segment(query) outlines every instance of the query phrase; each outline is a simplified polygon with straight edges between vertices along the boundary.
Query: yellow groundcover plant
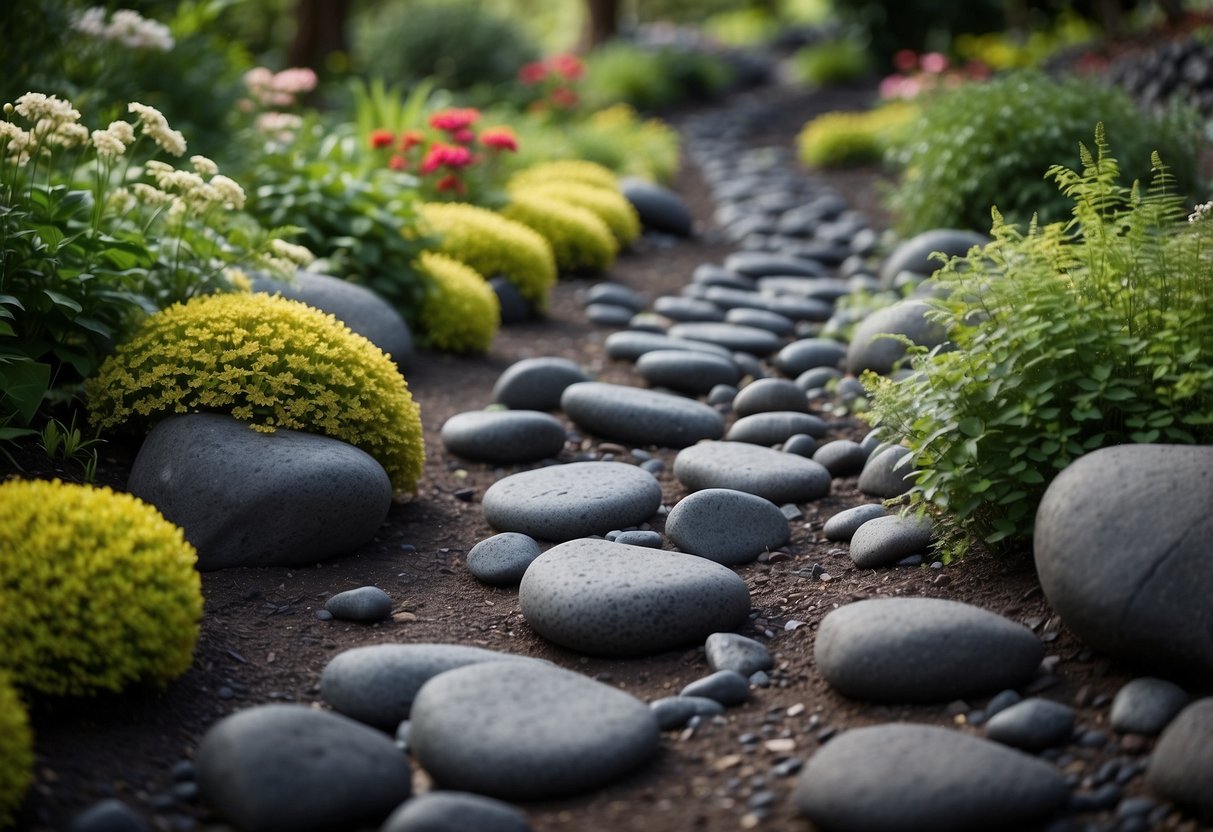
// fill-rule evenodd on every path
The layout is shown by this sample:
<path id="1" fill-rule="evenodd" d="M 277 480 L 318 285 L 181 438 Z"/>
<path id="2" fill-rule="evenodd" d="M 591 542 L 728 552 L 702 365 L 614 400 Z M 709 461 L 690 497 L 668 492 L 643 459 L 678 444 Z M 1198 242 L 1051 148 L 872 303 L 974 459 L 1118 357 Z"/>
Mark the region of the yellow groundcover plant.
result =
<path id="1" fill-rule="evenodd" d="M 499 302 L 492 288 L 476 270 L 451 257 L 434 252 L 425 252 L 418 258 L 417 267 L 431 279 L 421 306 L 419 318 L 428 345 L 441 350 L 459 353 L 482 353 L 488 351 L 500 324 Z"/>
<path id="2" fill-rule="evenodd" d="M 178 528 L 136 497 L 102 488 L 51 481 L 11 480 L 0 486 L 0 668 L 22 689 L 57 695 L 117 691 L 137 681 L 167 682 L 190 668 L 203 605 L 195 551 Z"/>
<path id="3" fill-rule="evenodd" d="M 641 234 L 641 226 L 638 214 L 629 201 L 615 188 L 606 188 L 582 182 L 570 180 L 518 185 L 511 187 L 511 195 L 516 196 L 531 194 L 552 198 L 589 211 L 599 217 L 607 226 L 620 247 L 626 247 Z"/>
<path id="4" fill-rule="evenodd" d="M 556 182 L 577 182 L 617 191 L 619 190 L 619 180 L 609 168 L 591 161 L 574 159 L 566 159 L 538 163 L 519 171 L 511 176 L 509 183 L 510 188 Z"/>
<path id="5" fill-rule="evenodd" d="M 7 829 L 13 822 L 15 813 L 32 778 L 33 758 L 33 740 L 25 710 L 15 690 L 7 679 L 0 675 L 0 829 Z"/>
<path id="6" fill-rule="evenodd" d="M 599 272 L 608 269 L 613 262 L 618 249 L 618 245 L 608 226 L 591 211 L 543 194 L 517 192 L 511 195 L 511 202 L 501 211 L 506 217 L 529 226 L 547 239 L 552 248 L 559 272 Z"/>
<path id="7" fill-rule="evenodd" d="M 225 412 L 266 433 L 283 427 L 326 435 L 359 447 L 381 462 L 397 492 L 414 491 L 423 469 L 424 448 L 418 408 L 395 364 L 377 347 L 329 315 L 297 301 L 261 294 L 218 294 L 195 298 L 153 314 L 109 357 L 85 387 L 94 424 L 103 429 L 124 426 L 143 430 L 169 415 L 198 411 Z"/>

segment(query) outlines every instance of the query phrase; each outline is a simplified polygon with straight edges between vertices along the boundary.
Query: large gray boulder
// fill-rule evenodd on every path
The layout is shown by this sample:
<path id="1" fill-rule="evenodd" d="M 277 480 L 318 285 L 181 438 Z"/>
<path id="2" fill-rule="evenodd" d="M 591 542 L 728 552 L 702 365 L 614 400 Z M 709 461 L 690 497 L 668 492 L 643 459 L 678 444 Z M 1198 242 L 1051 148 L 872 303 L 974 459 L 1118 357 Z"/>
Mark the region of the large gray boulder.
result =
<path id="1" fill-rule="evenodd" d="M 693 218 L 686 204 L 678 194 L 666 188 L 637 178 L 629 177 L 620 180 L 620 188 L 623 195 L 632 205 L 636 211 L 644 228 L 685 237 L 691 236 L 693 232 Z"/>
<path id="2" fill-rule="evenodd" d="M 1147 773 L 1147 781 L 1153 789 L 1169 800 L 1192 809 L 1206 821 L 1213 822 L 1213 724 L 1213 698 L 1202 698 L 1187 706 L 1164 731 L 1154 750 Z"/>
<path id="3" fill-rule="evenodd" d="M 899 339 L 884 337 L 890 334 L 904 336 L 914 344 L 930 348 L 943 343 L 946 339 L 946 334 L 940 325 L 927 320 L 928 303 L 910 298 L 873 312 L 855 327 L 847 353 L 846 363 L 848 372 L 858 376 L 867 369 L 883 375 L 890 373 L 906 354 L 906 346 Z"/>
<path id="4" fill-rule="evenodd" d="M 988 236 L 967 230 L 953 229 L 933 229 L 919 234 L 901 243 L 881 266 L 880 277 L 882 286 L 887 289 L 892 287 L 899 274 L 906 271 L 927 277 L 933 274 L 943 263 L 932 256 L 933 252 L 941 252 L 949 256 L 964 256 L 973 245 L 984 245 L 991 240 Z"/>

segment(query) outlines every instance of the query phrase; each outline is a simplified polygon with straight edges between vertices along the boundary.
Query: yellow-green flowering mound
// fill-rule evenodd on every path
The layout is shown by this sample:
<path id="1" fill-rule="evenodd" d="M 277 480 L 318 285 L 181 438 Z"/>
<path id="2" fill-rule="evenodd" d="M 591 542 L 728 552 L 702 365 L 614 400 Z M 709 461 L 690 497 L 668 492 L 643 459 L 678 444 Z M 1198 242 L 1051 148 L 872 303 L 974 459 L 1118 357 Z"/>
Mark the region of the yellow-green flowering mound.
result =
<path id="1" fill-rule="evenodd" d="M 418 258 L 417 267 L 431 282 L 422 302 L 419 318 L 424 328 L 423 336 L 429 346 L 449 352 L 482 353 L 489 349 L 500 322 L 499 302 L 492 288 L 476 270 L 450 257 L 434 252 L 425 252 Z"/>
<path id="2" fill-rule="evenodd" d="M 545 238 L 530 228 L 487 209 L 464 203 L 426 203 L 419 207 L 420 216 L 430 232 L 440 238 L 439 252 L 471 267 L 485 277 L 502 276 L 539 312 L 547 311 L 551 286 L 556 282 L 556 262 L 550 246 Z"/>
<path id="3" fill-rule="evenodd" d="M 510 193 L 515 196 L 530 194 L 548 197 L 588 210 L 600 218 L 607 226 L 620 247 L 627 246 L 641 234 L 641 226 L 637 212 L 628 200 L 615 188 L 610 189 L 575 181 L 555 181 L 548 183 L 518 186 Z"/>
<path id="4" fill-rule="evenodd" d="M 512 194 L 510 203 L 501 211 L 506 217 L 529 226 L 547 239 L 552 248 L 559 272 L 599 272 L 610 267 L 619 248 L 608 226 L 592 212 L 546 195 L 528 192 Z"/>
<path id="5" fill-rule="evenodd" d="M 32 778 L 33 759 L 33 739 L 24 707 L 11 683 L 0 674 L 0 829 L 8 828 L 14 819 L 14 815 Z"/>
<path id="6" fill-rule="evenodd" d="M 914 104 L 895 102 L 868 111 L 858 112 L 829 112 L 818 116 L 807 123 L 797 138 L 799 158 L 808 166 L 823 168 L 838 168 L 879 163 L 892 144 L 899 140 L 918 112 Z"/>
<path id="7" fill-rule="evenodd" d="M 559 182 L 577 182 L 617 191 L 619 190 L 618 178 L 609 168 L 591 161 L 570 159 L 537 163 L 512 175 L 507 187 L 511 188 Z"/>
<path id="8" fill-rule="evenodd" d="M 190 667 L 203 605 L 195 551 L 178 528 L 136 497 L 102 488 L 50 481 L 11 480 L 0 486 L 0 669 L 9 673 L 18 687 L 54 695 L 117 691 L 136 681 L 167 682 Z"/>
<path id="9" fill-rule="evenodd" d="M 279 427 L 327 435 L 363 449 L 382 464 L 397 492 L 414 490 L 423 468 L 424 449 L 418 408 L 395 364 L 378 348 L 328 315 L 297 301 L 260 294 L 220 294 L 194 298 L 151 315 L 127 341 L 121 344 L 86 386 L 93 422 L 102 429 L 123 425 L 146 429 L 169 415 L 202 410 L 228 413 L 267 433 Z"/>

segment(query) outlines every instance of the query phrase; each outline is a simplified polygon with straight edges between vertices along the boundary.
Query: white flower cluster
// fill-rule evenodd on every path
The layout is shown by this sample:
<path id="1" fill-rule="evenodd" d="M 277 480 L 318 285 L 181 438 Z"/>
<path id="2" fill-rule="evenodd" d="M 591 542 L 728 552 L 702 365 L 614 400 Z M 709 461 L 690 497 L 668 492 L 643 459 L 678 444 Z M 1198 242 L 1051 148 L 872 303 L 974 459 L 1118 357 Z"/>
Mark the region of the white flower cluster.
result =
<path id="1" fill-rule="evenodd" d="M 136 102 L 129 102 L 127 111 L 137 114 L 143 129 L 143 133 L 153 139 L 157 145 L 172 155 L 180 156 L 186 152 L 186 141 L 181 133 L 170 128 L 164 116 L 156 108 Z"/>
<path id="2" fill-rule="evenodd" d="M 104 130 L 94 130 L 91 135 L 93 145 L 99 158 L 109 160 L 114 159 L 124 154 L 125 149 L 135 142 L 134 128 L 126 121 L 114 121 Z"/>
<path id="3" fill-rule="evenodd" d="M 1196 223 L 1200 221 L 1205 217 L 1213 212 L 1213 202 L 1207 202 L 1202 204 L 1198 204 L 1194 207 L 1194 211 L 1188 217 L 1189 223 Z"/>
<path id="4" fill-rule="evenodd" d="M 179 170 L 166 163 L 156 160 L 149 160 L 145 166 L 145 173 L 156 182 L 155 187 L 140 182 L 134 186 L 136 196 L 146 204 L 157 206 L 166 204 L 170 205 L 170 215 L 179 217 L 189 211 L 203 213 L 220 206 L 236 210 L 242 209 L 245 203 L 245 194 L 240 185 L 228 177 L 218 174 L 218 169 L 214 162 L 202 156 L 196 156 L 191 159 L 196 171 Z M 210 176 L 209 181 L 203 176 Z"/>
<path id="5" fill-rule="evenodd" d="M 107 23 L 106 16 L 107 12 L 104 7 L 92 7 L 81 14 L 72 25 L 75 30 L 90 37 L 136 49 L 145 49 L 166 52 L 173 48 L 174 40 L 168 27 L 161 23 L 143 17 L 135 11 L 127 9 L 116 10 Z"/>
<path id="6" fill-rule="evenodd" d="M 40 93 L 28 92 L 3 108 L 4 115 L 11 117 L 14 112 L 33 125 L 27 130 L 7 120 L 0 122 L 0 139 L 9 162 L 21 165 L 28 164 L 32 153 L 39 152 L 49 154 L 52 147 L 70 148 L 80 146 L 89 140 L 89 132 L 79 121 L 81 114 L 67 101 Z"/>
<path id="7" fill-rule="evenodd" d="M 315 257 L 310 250 L 303 246 L 286 242 L 280 239 L 272 239 L 269 244 L 269 253 L 263 253 L 256 258 L 256 264 L 266 271 L 285 278 L 291 278 L 300 268 L 308 265 L 314 261 Z"/>

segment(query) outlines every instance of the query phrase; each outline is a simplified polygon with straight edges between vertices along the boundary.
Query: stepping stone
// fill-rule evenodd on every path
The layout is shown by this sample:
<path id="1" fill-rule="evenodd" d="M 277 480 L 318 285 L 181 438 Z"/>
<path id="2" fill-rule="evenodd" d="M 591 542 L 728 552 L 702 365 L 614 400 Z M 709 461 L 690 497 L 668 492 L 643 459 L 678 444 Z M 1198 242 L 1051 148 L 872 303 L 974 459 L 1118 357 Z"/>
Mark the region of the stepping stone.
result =
<path id="1" fill-rule="evenodd" d="M 818 367 L 805 371 L 796 377 L 795 383 L 806 391 L 825 390 L 831 382 L 836 382 L 844 377 L 840 371 L 831 367 Z"/>
<path id="2" fill-rule="evenodd" d="M 620 189 L 623 195 L 634 207 L 644 228 L 684 237 L 693 236 L 693 222 L 691 212 L 682 199 L 673 191 L 637 178 L 626 177 L 620 180 Z"/>
<path id="3" fill-rule="evenodd" d="M 385 619 L 391 615 L 393 605 L 390 596 L 380 588 L 373 586 L 365 586 L 339 593 L 329 598 L 324 607 L 335 619 L 369 623 Z"/>
<path id="4" fill-rule="evenodd" d="M 956 731 L 930 726 L 897 723 L 846 730 L 816 752 L 801 772 L 793 795 L 799 811 L 820 828 L 845 832 L 921 832 L 961 832 L 994 828 L 1029 829 L 1064 807 L 1069 794 L 1063 777 L 1052 765 L 1012 749 Z"/>
<path id="5" fill-rule="evenodd" d="M 825 524 L 823 528 L 823 533 L 827 540 L 842 542 L 850 542 L 857 530 L 869 521 L 878 518 L 888 516 L 887 510 L 881 504 L 864 504 L 840 512 L 831 517 Z"/>
<path id="6" fill-rule="evenodd" d="M 647 704 L 626 693 L 567 670 L 536 663 L 505 662 L 471 665 L 436 676 L 421 689 L 413 706 L 409 749 L 417 761 L 440 786 L 512 800 L 544 800 L 591 791 L 631 773 L 655 757 L 660 749 L 660 735 L 656 720 Z"/>
<path id="7" fill-rule="evenodd" d="M 502 465 L 525 463 L 556 457 L 563 448 L 566 440 L 565 426 L 551 414 L 533 410 L 482 411 L 458 412 L 442 425 L 440 436 L 446 449 L 455 455 L 471 461 Z"/>
<path id="8" fill-rule="evenodd" d="M 519 473 L 501 479 L 487 489 L 482 499 L 482 509 L 489 524 L 498 530 L 519 532 L 540 540 L 563 541 L 607 532 L 614 529 L 640 525 L 656 512 L 661 503 L 661 486 L 649 472 L 631 465 L 615 462 L 580 462 L 546 467 Z"/>
<path id="9" fill-rule="evenodd" d="M 621 532 L 613 537 L 608 534 L 608 539 L 617 543 L 655 549 L 662 549 L 663 540 L 659 532 L 640 530 L 631 530 Z"/>
<path id="10" fill-rule="evenodd" d="M 951 701 L 1022 686 L 1030 681 L 1043 656 L 1042 644 L 1030 629 L 989 611 L 961 602 L 929 598 L 887 598 L 853 602 L 830 612 L 820 623 L 814 647 L 817 668 L 829 684 L 847 697 L 876 702 L 923 703 Z"/>
<path id="11" fill-rule="evenodd" d="M 651 384 L 694 396 L 705 395 L 719 384 L 736 385 L 740 380 L 741 375 L 736 362 L 723 356 L 678 350 L 659 350 L 642 354 L 636 362 L 635 368 L 639 375 Z"/>
<path id="12" fill-rule="evenodd" d="M 253 707 L 221 719 L 206 732 L 194 756 L 199 794 L 226 821 L 247 832 L 321 832 L 328 829 L 376 826 L 411 794 L 411 772 L 408 760 L 386 734 L 338 714 L 301 705 L 273 704 Z"/>
<path id="13" fill-rule="evenodd" d="M 726 707 L 716 700 L 703 697 L 678 695 L 664 698 L 653 701 L 650 705 L 661 731 L 682 728 L 693 717 L 710 717 L 724 713 Z"/>
<path id="14" fill-rule="evenodd" d="M 713 700 L 727 707 L 739 705 L 745 702 L 748 697 L 749 685 L 748 678 L 733 670 L 720 670 L 688 684 L 681 690 L 679 695 L 685 697 L 700 697 Z"/>
<path id="15" fill-rule="evenodd" d="M 915 345 L 931 348 L 943 343 L 947 338 L 942 326 L 927 319 L 926 314 L 930 307 L 925 301 L 912 299 L 899 302 L 871 313 L 855 327 L 847 353 L 846 363 L 848 372 L 858 377 L 867 369 L 886 376 L 906 355 L 906 346 L 902 341 L 884 336 L 890 333 L 907 337 Z"/>
<path id="16" fill-rule="evenodd" d="M 466 560 L 467 568 L 478 580 L 491 585 L 517 585 L 530 564 L 541 552 L 538 542 L 526 535 L 514 532 L 504 532 L 480 541 L 469 551 Z"/>
<path id="17" fill-rule="evenodd" d="M 755 278 L 771 276 L 793 276 L 822 277 L 826 275 L 826 269 L 818 262 L 802 258 L 759 252 L 735 252 L 726 258 L 723 265 L 725 269 Z"/>
<path id="18" fill-rule="evenodd" d="M 1119 689 L 1112 701 L 1109 720 L 1111 727 L 1118 732 L 1154 736 L 1158 735 L 1185 706 L 1189 700 L 1187 693 L 1179 686 L 1166 680 L 1148 677 L 1141 677 L 1132 680 Z"/>
<path id="19" fill-rule="evenodd" d="M 951 229 L 936 229 L 921 233 L 901 243 L 881 266 L 880 281 L 885 288 L 892 287 L 897 276 L 906 271 L 929 277 L 944 264 L 932 255 L 936 252 L 941 252 L 949 256 L 964 256 L 973 245 L 982 246 L 991 241 L 987 235 L 965 230 Z"/>
<path id="20" fill-rule="evenodd" d="M 704 439 L 719 439 L 724 433 L 724 418 L 713 408 L 700 402 L 658 391 L 600 382 L 584 382 L 569 386 L 562 396 L 561 405 L 566 415 L 581 429 L 597 436 L 628 444 L 647 445 L 669 448 L 682 448 Z"/>
<path id="21" fill-rule="evenodd" d="M 556 357 L 539 357 L 520 360 L 513 364 L 504 371 L 495 383 L 493 391 L 493 401 L 514 410 L 532 410 L 547 411 L 559 409 L 561 394 L 569 385 L 590 380 L 578 364 L 568 359 Z"/>
<path id="22" fill-rule="evenodd" d="M 805 297 L 830 303 L 848 295 L 851 291 L 845 282 L 832 278 L 821 278 L 790 276 L 768 276 L 757 279 L 757 285 L 760 292 L 775 295 L 790 295 Z"/>
<path id="23" fill-rule="evenodd" d="M 747 678 L 760 671 L 770 670 L 773 666 L 773 659 L 765 645 L 757 641 L 735 633 L 721 633 L 711 634 L 705 643 L 705 652 L 709 667 L 716 671 L 731 670 Z"/>
<path id="24" fill-rule="evenodd" d="M 621 331 L 613 333 L 606 338 L 605 346 L 608 357 L 617 360 L 637 361 L 642 354 L 658 350 L 685 350 L 710 353 L 731 359 L 731 351 L 719 346 L 700 341 L 692 341 L 654 333 L 635 331 Z"/>
<path id="25" fill-rule="evenodd" d="M 831 339 L 821 338 L 809 338 L 792 342 L 781 349 L 772 360 L 775 367 L 786 376 L 794 379 L 809 370 L 824 367 L 836 369 L 846 356 L 847 346 Z"/>
<path id="26" fill-rule="evenodd" d="M 1037 698 L 1029 698 L 1000 711 L 986 722 L 986 735 L 990 740 L 1029 751 L 1036 751 L 1065 744 L 1073 733 L 1075 718 L 1074 710 L 1066 705 L 1049 700 Z"/>
<path id="27" fill-rule="evenodd" d="M 790 537 L 789 523 L 778 507 L 767 499 L 740 491 L 720 488 L 708 488 L 691 494 L 676 504 L 666 518 L 665 533 L 680 550 L 729 566 L 751 562 L 760 554 L 783 545 Z"/>
<path id="28" fill-rule="evenodd" d="M 931 521 L 924 517 L 894 515 L 871 519 L 860 526 L 851 537 L 849 554 L 855 564 L 863 570 L 891 566 L 907 556 L 926 553 L 933 539 Z"/>
<path id="29" fill-rule="evenodd" d="M 401 721 L 408 719 L 415 696 L 427 681 L 440 673 L 474 663 L 509 661 L 536 661 L 528 658 L 469 646 L 450 644 L 394 644 L 386 643 L 347 649 L 331 659 L 322 674 L 319 685 L 321 696 L 336 712 L 386 732 L 394 732 Z"/>
<path id="30" fill-rule="evenodd" d="M 671 320 L 653 312 L 645 311 L 633 315 L 629 320 L 627 326 L 628 330 L 659 334 L 665 334 L 672 324 Z"/>
<path id="31" fill-rule="evenodd" d="M 1213 446 L 1123 445 L 1094 451 L 1073 462 L 1048 486 L 1037 512 L 1034 542 L 1035 562 L 1045 596 L 1066 625 L 1093 649 L 1172 678 L 1213 679 L 1213 569 L 1209 569 L 1209 543 L 1213 535 Z"/>
<path id="32" fill-rule="evenodd" d="M 632 308 L 604 303 L 595 303 L 587 306 L 585 310 L 588 321 L 596 325 L 620 328 L 629 326 L 636 312 Z"/>
<path id="33" fill-rule="evenodd" d="M 372 290 L 340 278 L 303 271 L 295 273 L 293 283 L 260 276 L 252 278 L 254 292 L 280 295 L 286 299 L 297 300 L 332 315 L 355 333 L 364 337 L 392 358 L 399 367 L 406 367 L 414 355 L 414 344 L 408 324 L 394 307 Z"/>
<path id="34" fill-rule="evenodd" d="M 722 322 L 725 317 L 724 313 L 714 304 L 709 301 L 679 296 L 661 296 L 654 301 L 653 310 L 657 313 L 671 320 L 679 322 Z"/>
<path id="35" fill-rule="evenodd" d="M 73 817 L 66 832 L 150 832 L 150 828 L 137 812 L 121 800 L 110 798 L 99 801 Z"/>
<path id="36" fill-rule="evenodd" d="M 532 305 L 509 280 L 500 276 L 489 278 L 488 283 L 497 297 L 501 324 L 509 325 L 528 321 L 537 316 Z"/>
<path id="37" fill-rule="evenodd" d="M 813 437 L 823 437 L 827 430 L 826 424 L 817 416 L 811 414 L 793 411 L 774 411 L 758 413 L 740 418 L 729 429 L 725 438 L 731 442 L 768 446 L 779 444 L 798 434 L 806 434 Z"/>
<path id="38" fill-rule="evenodd" d="M 903 460 L 910 452 L 908 448 L 896 444 L 871 454 L 860 474 L 857 486 L 860 492 L 868 496 L 888 499 L 901 496 L 909 491 L 913 486 L 913 464 Z"/>
<path id="39" fill-rule="evenodd" d="M 750 292 L 756 291 L 757 286 L 754 279 L 728 270 L 714 264 L 702 264 L 693 271 L 691 280 L 693 284 L 704 286 L 716 286 Z"/>
<path id="40" fill-rule="evenodd" d="M 497 832 L 531 832 L 532 828 L 524 814 L 512 805 L 492 798 L 464 792 L 434 791 L 410 799 L 391 815 L 381 828 L 380 832 Z"/>
<path id="41" fill-rule="evenodd" d="M 1195 701 L 1182 710 L 1163 732 L 1154 749 L 1147 772 L 1147 784 L 1164 798 L 1194 811 L 1206 822 L 1213 822 L 1213 790 L 1209 787 L 1213 779 L 1213 698 L 1204 698 Z"/>
<path id="42" fill-rule="evenodd" d="M 807 434 L 794 434 L 782 443 L 781 450 L 785 453 L 793 454 L 811 459 L 815 453 L 818 447 L 816 440 Z"/>
<path id="43" fill-rule="evenodd" d="M 810 502 L 829 494 L 831 481 L 828 471 L 811 460 L 752 444 L 737 442 L 704 442 L 682 450 L 675 459 L 673 470 L 678 480 L 689 489 L 695 491 L 710 488 L 724 488 L 747 492 L 764 498 L 777 505 Z"/>
<path id="44" fill-rule="evenodd" d="M 768 330 L 727 323 L 693 322 L 676 324 L 670 328 L 669 335 L 674 338 L 709 343 L 733 351 L 749 353 L 758 356 L 767 356 L 779 349 L 784 340 Z"/>
<path id="45" fill-rule="evenodd" d="M 126 487 L 132 494 L 156 507 L 169 521 L 182 528 L 186 538 L 198 551 L 198 570 L 207 571 L 240 566 L 303 566 L 351 553 L 371 540 L 387 517 L 393 490 L 384 468 L 366 452 L 334 438 L 286 429 L 264 434 L 225 414 L 196 413 L 170 417 L 153 428 L 138 452 Z"/>
<path id="46" fill-rule="evenodd" d="M 739 418 L 767 412 L 808 412 L 808 401 L 804 391 L 793 382 L 782 379 L 767 378 L 757 380 L 741 389 L 733 403 L 734 412 Z"/>
<path id="47" fill-rule="evenodd" d="M 795 323 L 787 317 L 778 313 L 763 309 L 738 308 L 729 310 L 725 315 L 725 321 L 732 324 L 751 327 L 766 330 L 782 338 L 793 335 L 795 328 Z"/>
<path id="48" fill-rule="evenodd" d="M 813 455 L 813 459 L 824 466 L 830 473 L 832 477 L 839 478 L 855 476 L 861 473 L 866 464 L 869 454 L 862 446 L 852 440 L 840 439 L 822 445 Z"/>
<path id="49" fill-rule="evenodd" d="M 728 568 L 698 556 L 625 545 L 594 539 L 579 539 L 553 547 L 536 559 L 524 576 L 518 593 L 522 612 L 528 624 L 544 638 L 579 652 L 611 656 L 647 655 L 700 642 L 710 633 L 733 629 L 744 621 L 750 610 L 749 594 L 744 582 Z"/>
<path id="50" fill-rule="evenodd" d="M 586 305 L 601 304 L 627 308 L 633 314 L 639 312 L 644 309 L 646 304 L 642 295 L 625 285 L 615 282 L 606 281 L 594 284 L 585 294 Z"/>

